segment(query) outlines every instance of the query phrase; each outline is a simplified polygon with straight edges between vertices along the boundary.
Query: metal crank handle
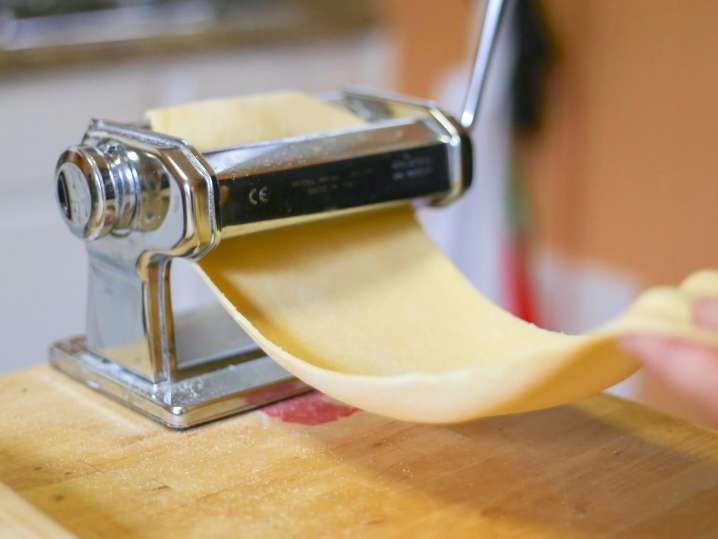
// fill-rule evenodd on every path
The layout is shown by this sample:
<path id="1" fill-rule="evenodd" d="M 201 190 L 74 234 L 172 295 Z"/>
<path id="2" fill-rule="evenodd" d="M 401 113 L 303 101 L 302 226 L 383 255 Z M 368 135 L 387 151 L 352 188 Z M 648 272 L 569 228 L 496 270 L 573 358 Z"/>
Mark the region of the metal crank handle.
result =
<path id="1" fill-rule="evenodd" d="M 462 126 L 468 130 L 472 128 L 475 123 L 484 90 L 490 62 L 497 38 L 498 31 L 509 0 L 485 0 L 484 18 L 482 28 L 475 52 L 474 62 L 460 119 Z"/>

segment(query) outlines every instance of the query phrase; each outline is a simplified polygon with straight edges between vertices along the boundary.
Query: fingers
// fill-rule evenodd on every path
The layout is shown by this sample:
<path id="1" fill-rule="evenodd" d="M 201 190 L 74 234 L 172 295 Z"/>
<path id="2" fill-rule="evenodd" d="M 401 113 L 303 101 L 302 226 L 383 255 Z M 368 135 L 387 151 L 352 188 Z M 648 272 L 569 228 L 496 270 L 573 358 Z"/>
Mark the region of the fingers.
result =
<path id="1" fill-rule="evenodd" d="M 718 298 L 706 297 L 694 301 L 692 314 L 694 323 L 699 327 L 705 329 L 718 331 Z"/>
<path id="2" fill-rule="evenodd" d="M 629 335 L 619 340 L 620 346 L 641 361 L 645 368 L 687 401 L 692 402 L 713 425 L 718 425 L 718 350 L 679 339 L 652 335 Z M 709 323 L 714 320 L 710 317 Z"/>
<path id="3" fill-rule="evenodd" d="M 683 401 L 676 406 L 688 405 L 712 425 L 718 427 L 718 350 L 682 339 L 646 334 L 624 336 L 619 342 L 620 346 L 641 361 L 646 371 L 670 392 Z M 696 300 L 693 305 L 692 316 L 695 326 L 711 331 L 718 331 L 718 298 L 707 297 Z"/>

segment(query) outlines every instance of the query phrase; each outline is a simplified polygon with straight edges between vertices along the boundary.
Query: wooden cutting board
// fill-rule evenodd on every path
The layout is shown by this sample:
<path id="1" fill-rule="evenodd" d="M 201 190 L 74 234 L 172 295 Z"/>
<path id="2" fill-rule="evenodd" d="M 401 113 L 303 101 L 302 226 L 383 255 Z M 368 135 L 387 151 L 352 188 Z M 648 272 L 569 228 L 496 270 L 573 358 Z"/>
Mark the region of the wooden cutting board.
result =
<path id="1" fill-rule="evenodd" d="M 29 506 L 13 521 L 13 511 L 0 511 L 0 530 L 18 529 L 17 537 L 53 537 L 63 529 L 79 537 L 163 538 L 168 537 L 352 537 L 689 538 L 718 538 L 718 434 L 603 394 L 576 404 L 539 412 L 477 421 L 455 426 L 412 425 L 353 410 L 315 393 L 185 432 L 172 432 L 100 396 L 45 366 L 0 377 L 0 480 L 57 526 L 28 525 Z"/>

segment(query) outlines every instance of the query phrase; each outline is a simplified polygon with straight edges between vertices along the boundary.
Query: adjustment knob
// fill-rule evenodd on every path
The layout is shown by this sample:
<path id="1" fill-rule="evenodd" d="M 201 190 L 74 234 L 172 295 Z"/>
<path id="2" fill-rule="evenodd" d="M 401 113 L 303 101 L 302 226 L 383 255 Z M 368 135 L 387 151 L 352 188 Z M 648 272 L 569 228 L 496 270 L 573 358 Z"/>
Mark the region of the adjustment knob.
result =
<path id="1" fill-rule="evenodd" d="M 130 225 L 126 218 L 133 215 L 135 198 L 127 181 L 123 181 L 128 175 L 120 155 L 111 148 L 103 149 L 86 145 L 72 146 L 60 156 L 56 169 L 57 199 L 63 217 L 73 234 L 83 239 L 90 240 L 100 239 L 111 231 Z"/>

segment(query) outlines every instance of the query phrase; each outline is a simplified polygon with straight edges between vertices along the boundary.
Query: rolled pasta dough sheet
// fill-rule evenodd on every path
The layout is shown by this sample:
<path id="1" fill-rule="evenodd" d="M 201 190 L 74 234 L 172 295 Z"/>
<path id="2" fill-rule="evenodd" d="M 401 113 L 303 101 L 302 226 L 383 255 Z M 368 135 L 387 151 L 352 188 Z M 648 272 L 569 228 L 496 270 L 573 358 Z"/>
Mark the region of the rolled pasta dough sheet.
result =
<path id="1" fill-rule="evenodd" d="M 637 363 L 615 345 L 617 336 L 642 330 L 685 337 L 709 344 L 718 344 L 718 336 L 698 329 L 691 323 L 690 303 L 698 295 L 718 295 L 718 272 L 708 271 L 694 275 L 677 288 L 662 287 L 647 291 L 620 317 L 589 335 L 571 336 L 544 330 L 513 317 L 480 295 L 423 232 L 409 205 L 329 219 L 227 239 L 197 263 L 197 269 L 229 313 L 269 356 L 308 384 L 344 402 L 375 413 L 409 421 L 446 423 L 549 407 L 581 399 L 621 381 L 637 369 Z M 147 113 L 154 130 L 190 139 L 199 150 L 359 125 L 357 118 L 345 111 L 295 92 L 186 105 Z"/>

